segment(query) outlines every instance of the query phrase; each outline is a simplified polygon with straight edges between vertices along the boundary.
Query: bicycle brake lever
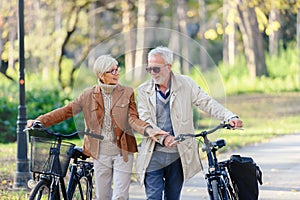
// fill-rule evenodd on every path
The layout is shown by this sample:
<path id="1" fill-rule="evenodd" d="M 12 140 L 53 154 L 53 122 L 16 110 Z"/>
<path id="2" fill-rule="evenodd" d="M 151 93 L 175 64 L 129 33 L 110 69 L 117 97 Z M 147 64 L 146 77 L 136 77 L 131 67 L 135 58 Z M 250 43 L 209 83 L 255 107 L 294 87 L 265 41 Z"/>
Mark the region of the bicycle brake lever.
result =
<path id="1" fill-rule="evenodd" d="M 229 124 L 225 124 L 224 123 L 223 128 L 229 129 L 232 129 L 233 127 Z"/>
<path id="2" fill-rule="evenodd" d="M 23 129 L 23 132 L 26 132 L 33 129 L 30 127 L 31 128 L 26 127 L 28 128 Z"/>
<path id="3" fill-rule="evenodd" d="M 185 139 L 183 135 L 180 135 L 174 138 L 174 142 L 183 142 Z"/>

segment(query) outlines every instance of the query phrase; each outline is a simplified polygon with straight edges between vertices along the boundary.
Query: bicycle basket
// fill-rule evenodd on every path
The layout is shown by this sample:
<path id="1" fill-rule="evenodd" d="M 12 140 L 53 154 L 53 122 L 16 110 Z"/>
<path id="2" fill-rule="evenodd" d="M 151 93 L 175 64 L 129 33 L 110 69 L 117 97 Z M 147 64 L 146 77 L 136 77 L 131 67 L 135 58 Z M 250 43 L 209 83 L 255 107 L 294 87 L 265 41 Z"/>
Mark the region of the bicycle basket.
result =
<path id="1" fill-rule="evenodd" d="M 72 152 L 75 146 L 74 144 L 66 142 L 61 142 L 60 151 L 57 147 L 57 141 L 52 140 L 43 138 L 35 137 L 31 136 L 31 159 L 30 170 L 33 172 L 42 173 L 40 174 L 56 175 L 61 177 L 65 177 L 66 175 Z"/>

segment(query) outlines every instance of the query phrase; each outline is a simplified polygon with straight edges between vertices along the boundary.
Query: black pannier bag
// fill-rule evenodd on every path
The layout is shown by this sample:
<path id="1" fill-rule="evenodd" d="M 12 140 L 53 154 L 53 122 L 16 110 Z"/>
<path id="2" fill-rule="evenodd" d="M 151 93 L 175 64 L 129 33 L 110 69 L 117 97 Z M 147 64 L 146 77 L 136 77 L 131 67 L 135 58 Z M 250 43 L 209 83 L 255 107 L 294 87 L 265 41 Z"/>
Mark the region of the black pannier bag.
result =
<path id="1" fill-rule="evenodd" d="M 258 182 L 262 185 L 262 173 L 260 169 L 256 164 L 251 157 L 242 157 L 239 155 L 232 155 L 230 158 L 228 165 L 228 169 L 230 176 L 235 192 L 237 195 L 239 200 L 257 200 L 258 198 L 259 193 Z"/>

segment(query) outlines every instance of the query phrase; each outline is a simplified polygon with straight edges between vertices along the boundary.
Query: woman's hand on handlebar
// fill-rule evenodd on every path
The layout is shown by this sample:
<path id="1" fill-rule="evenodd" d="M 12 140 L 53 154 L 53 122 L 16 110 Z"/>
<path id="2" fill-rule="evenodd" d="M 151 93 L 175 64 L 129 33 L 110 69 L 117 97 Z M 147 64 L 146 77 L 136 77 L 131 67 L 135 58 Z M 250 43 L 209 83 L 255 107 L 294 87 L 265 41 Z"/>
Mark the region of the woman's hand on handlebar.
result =
<path id="1" fill-rule="evenodd" d="M 147 136 L 151 138 L 153 141 L 158 142 L 159 142 L 159 140 L 158 136 L 168 135 L 169 133 L 162 130 L 155 130 L 151 127 L 147 127 L 145 131 L 146 131 Z"/>
<path id="2" fill-rule="evenodd" d="M 27 121 L 27 126 L 28 130 L 30 128 L 42 128 L 40 126 L 42 126 L 42 123 L 40 121 L 36 120 L 30 120 L 32 119 L 28 120 Z M 39 127 L 32 127 L 34 126 L 38 126 Z"/>
<path id="3" fill-rule="evenodd" d="M 33 124 L 36 120 L 27 120 L 27 128 L 31 128 Z"/>

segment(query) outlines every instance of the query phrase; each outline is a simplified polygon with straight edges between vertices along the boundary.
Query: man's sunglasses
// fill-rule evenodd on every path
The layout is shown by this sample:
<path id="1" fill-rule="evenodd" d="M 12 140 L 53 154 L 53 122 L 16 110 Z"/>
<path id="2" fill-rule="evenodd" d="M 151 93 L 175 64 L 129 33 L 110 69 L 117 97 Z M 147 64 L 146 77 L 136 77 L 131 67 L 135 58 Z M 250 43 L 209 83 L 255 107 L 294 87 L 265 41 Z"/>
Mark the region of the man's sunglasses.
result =
<path id="1" fill-rule="evenodd" d="M 112 70 L 105 72 L 108 73 L 112 73 L 110 74 L 115 75 L 119 73 L 120 73 L 121 69 L 121 67 L 117 67 L 116 69 L 112 69 Z"/>
<path id="2" fill-rule="evenodd" d="M 158 66 L 152 67 L 146 67 L 146 71 L 149 73 L 151 73 L 152 70 L 154 73 L 159 73 L 162 67 L 169 65 L 167 64 L 163 65 L 165 66 L 159 67 Z"/>

